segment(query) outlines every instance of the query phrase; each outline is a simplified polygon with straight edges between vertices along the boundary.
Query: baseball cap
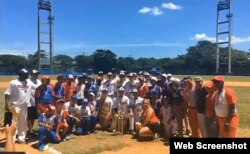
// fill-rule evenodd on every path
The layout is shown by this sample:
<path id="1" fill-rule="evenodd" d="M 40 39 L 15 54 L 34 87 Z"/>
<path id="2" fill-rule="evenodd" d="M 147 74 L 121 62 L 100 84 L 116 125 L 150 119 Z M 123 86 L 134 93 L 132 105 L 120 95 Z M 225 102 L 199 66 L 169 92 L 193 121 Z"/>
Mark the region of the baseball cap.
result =
<path id="1" fill-rule="evenodd" d="M 157 79 L 158 78 L 154 77 L 149 78 L 154 81 L 157 81 Z"/>
<path id="2" fill-rule="evenodd" d="M 102 88 L 102 91 L 108 91 L 108 89 L 106 88 Z"/>
<path id="3" fill-rule="evenodd" d="M 96 95 L 92 92 L 91 92 L 88 94 L 94 96 Z"/>
<path id="4" fill-rule="evenodd" d="M 144 76 L 150 76 L 150 75 L 147 71 L 146 73 L 145 71 Z"/>
<path id="5" fill-rule="evenodd" d="M 125 76 L 125 73 L 126 72 L 122 71 L 118 74 L 121 76 Z"/>
<path id="6" fill-rule="evenodd" d="M 59 99 L 59 101 L 58 99 L 56 103 L 59 104 L 64 104 L 64 100 L 63 99 Z"/>
<path id="7" fill-rule="evenodd" d="M 63 74 L 59 74 L 58 73 L 57 78 L 62 77 L 63 77 Z"/>
<path id="8" fill-rule="evenodd" d="M 168 75 L 167 73 L 167 77 L 172 77 L 173 75 L 169 73 Z"/>
<path id="9" fill-rule="evenodd" d="M 28 70 L 24 69 L 20 69 L 22 70 L 19 70 L 19 74 L 28 74 Z"/>
<path id="10" fill-rule="evenodd" d="M 74 79 L 74 76 L 71 74 L 69 74 L 68 77 L 68 79 Z"/>
<path id="11" fill-rule="evenodd" d="M 136 89 L 132 89 L 132 93 L 137 93 L 139 91 Z"/>
<path id="12" fill-rule="evenodd" d="M 103 74 L 103 71 L 99 71 L 98 74 Z"/>
<path id="13" fill-rule="evenodd" d="M 131 77 L 133 77 L 133 75 L 134 74 L 130 73 L 126 76 Z"/>
<path id="14" fill-rule="evenodd" d="M 180 84 L 180 79 L 172 77 L 170 80 L 173 84 L 174 83 Z"/>
<path id="15" fill-rule="evenodd" d="M 224 76 L 215 76 L 212 80 L 212 81 L 216 81 L 223 82 L 225 81 Z"/>
<path id="16" fill-rule="evenodd" d="M 88 100 L 87 99 L 83 99 L 82 101 L 82 105 L 87 105 L 88 104 Z"/>
<path id="17" fill-rule="evenodd" d="M 168 77 L 167 74 L 164 73 L 160 75 L 163 77 L 166 78 Z"/>
<path id="18" fill-rule="evenodd" d="M 126 90 L 122 87 L 121 87 L 117 90 L 121 91 L 125 91 Z"/>
<path id="19" fill-rule="evenodd" d="M 108 72 L 107 76 L 108 74 L 108 76 L 112 76 L 112 72 Z"/>
<path id="20" fill-rule="evenodd" d="M 195 76 L 194 81 L 203 81 L 202 77 L 198 77 L 200 76 L 196 77 Z"/>
<path id="21" fill-rule="evenodd" d="M 39 71 L 34 69 L 34 70 L 31 71 L 31 74 L 39 74 Z"/>

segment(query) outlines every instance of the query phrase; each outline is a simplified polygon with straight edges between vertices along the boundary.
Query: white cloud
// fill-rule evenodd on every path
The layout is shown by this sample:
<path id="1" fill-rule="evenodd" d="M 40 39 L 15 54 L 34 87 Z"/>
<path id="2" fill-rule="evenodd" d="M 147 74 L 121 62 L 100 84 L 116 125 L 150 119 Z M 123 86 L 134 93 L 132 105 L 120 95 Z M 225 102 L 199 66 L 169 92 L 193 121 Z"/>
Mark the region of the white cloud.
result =
<path id="1" fill-rule="evenodd" d="M 161 7 L 166 9 L 173 10 L 179 10 L 183 9 L 183 7 L 179 5 L 175 4 L 171 2 L 167 3 L 162 3 Z"/>
<path id="2" fill-rule="evenodd" d="M 148 7 L 144 7 L 142 8 L 138 11 L 138 12 L 142 14 L 150 14 L 155 16 L 159 16 L 159 15 L 163 14 L 163 13 L 160 8 L 156 7 L 151 7 L 153 8 Z"/>
<path id="3" fill-rule="evenodd" d="M 154 16 L 157 16 L 163 14 L 163 12 L 157 7 L 153 7 L 151 10 L 151 11 Z"/>
<path id="4" fill-rule="evenodd" d="M 195 34 L 195 36 L 191 39 L 193 40 L 197 40 L 198 41 L 203 40 L 207 40 L 213 42 L 217 41 L 216 40 L 216 38 L 214 37 L 210 37 L 205 34 L 206 33 L 201 33 L 199 34 Z"/>
<path id="5" fill-rule="evenodd" d="M 242 43 L 250 42 L 250 36 L 244 37 L 239 37 L 233 36 L 231 37 L 233 44 L 237 44 Z"/>
<path id="6" fill-rule="evenodd" d="M 141 8 L 138 12 L 144 14 L 151 12 L 151 8 L 147 7 L 145 7 Z"/>
<path id="7" fill-rule="evenodd" d="M 198 41 L 203 40 L 207 40 L 212 42 L 216 42 L 216 38 L 214 37 L 210 37 L 205 34 L 205 33 L 201 33 L 199 34 L 195 34 L 195 36 L 190 39 L 192 40 L 196 40 Z M 232 44 L 237 44 L 250 42 L 250 36 L 245 37 L 241 37 L 231 36 Z M 223 40 L 218 40 L 221 42 L 227 41 L 228 40 L 228 36 L 227 38 Z"/>

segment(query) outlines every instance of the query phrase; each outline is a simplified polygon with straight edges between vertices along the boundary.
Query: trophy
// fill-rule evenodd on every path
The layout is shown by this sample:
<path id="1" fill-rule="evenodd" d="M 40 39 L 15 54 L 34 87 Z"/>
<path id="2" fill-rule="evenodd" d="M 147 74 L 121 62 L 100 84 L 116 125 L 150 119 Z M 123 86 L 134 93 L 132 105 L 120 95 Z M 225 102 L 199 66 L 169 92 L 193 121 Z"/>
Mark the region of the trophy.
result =
<path id="1" fill-rule="evenodd" d="M 123 135 L 123 130 L 124 132 L 123 127 L 124 129 L 123 124 L 124 116 L 122 112 L 123 111 L 118 111 L 117 115 L 116 113 L 115 116 L 115 122 L 116 120 L 115 129 L 115 133 L 119 135 Z"/>

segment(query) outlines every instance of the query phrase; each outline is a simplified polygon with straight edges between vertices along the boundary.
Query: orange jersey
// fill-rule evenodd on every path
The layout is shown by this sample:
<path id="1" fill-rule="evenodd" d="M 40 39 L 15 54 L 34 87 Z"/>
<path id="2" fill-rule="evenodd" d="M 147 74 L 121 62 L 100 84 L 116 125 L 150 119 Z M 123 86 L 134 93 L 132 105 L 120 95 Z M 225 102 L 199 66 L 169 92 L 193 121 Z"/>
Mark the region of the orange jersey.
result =
<path id="1" fill-rule="evenodd" d="M 152 113 L 152 115 L 149 120 L 150 125 L 151 124 L 154 123 L 158 123 L 159 121 L 159 120 L 155 114 L 154 110 Z M 142 116 L 142 120 L 146 119 L 147 115 L 147 111 L 151 109 L 148 109 L 145 111 L 143 111 Z M 153 109 L 151 107 L 152 111 Z"/>
<path id="2" fill-rule="evenodd" d="M 146 97 L 149 90 L 148 86 L 145 82 L 140 88 L 139 86 L 138 92 L 139 94 L 138 95 L 143 98 L 145 98 Z"/>
<path id="3" fill-rule="evenodd" d="M 63 86 L 64 86 L 65 93 L 65 97 L 66 101 L 69 101 L 74 94 L 76 90 L 76 84 L 73 82 L 72 81 L 70 86 L 66 81 L 66 84 L 65 82 Z"/>

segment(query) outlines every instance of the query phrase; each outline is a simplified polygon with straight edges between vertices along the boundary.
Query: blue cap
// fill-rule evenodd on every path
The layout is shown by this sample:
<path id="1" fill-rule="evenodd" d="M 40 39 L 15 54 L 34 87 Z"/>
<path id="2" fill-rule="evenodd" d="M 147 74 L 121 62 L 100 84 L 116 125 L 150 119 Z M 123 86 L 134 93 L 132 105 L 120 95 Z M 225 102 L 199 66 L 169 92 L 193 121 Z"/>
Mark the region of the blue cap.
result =
<path id="1" fill-rule="evenodd" d="M 82 101 L 82 105 L 88 105 L 88 100 L 87 99 L 83 99 Z"/>

